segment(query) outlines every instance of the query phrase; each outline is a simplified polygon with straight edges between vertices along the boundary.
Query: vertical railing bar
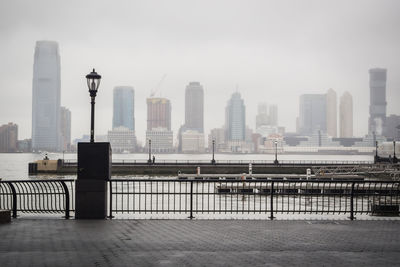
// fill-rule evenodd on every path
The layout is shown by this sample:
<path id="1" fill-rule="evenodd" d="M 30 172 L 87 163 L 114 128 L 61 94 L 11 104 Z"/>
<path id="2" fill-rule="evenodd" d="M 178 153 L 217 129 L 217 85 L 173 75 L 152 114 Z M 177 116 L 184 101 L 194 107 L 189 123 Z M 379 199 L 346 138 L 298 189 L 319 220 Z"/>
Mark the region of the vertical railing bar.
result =
<path id="1" fill-rule="evenodd" d="M 65 218 L 68 219 L 70 218 L 70 204 L 69 191 L 67 186 L 64 181 L 61 181 L 61 184 L 64 190 L 65 198 Z"/>
<path id="2" fill-rule="evenodd" d="M 273 204 L 274 200 L 273 202 L 274 192 L 274 181 L 272 181 L 271 184 L 271 192 L 270 207 L 270 219 L 272 220 L 274 219 L 273 212 L 274 214 L 273 209 Z"/>
<path id="3" fill-rule="evenodd" d="M 111 180 L 108 181 L 109 187 L 109 218 L 112 219 L 113 217 L 113 187 L 112 189 L 113 185 L 113 181 Z"/>
<path id="4" fill-rule="evenodd" d="M 352 182 L 351 189 L 351 193 L 350 208 L 350 220 L 354 220 L 354 212 L 353 207 L 354 209 L 353 205 L 354 193 L 354 188 L 355 184 L 356 183 Z"/>
<path id="5" fill-rule="evenodd" d="M 12 196 L 12 210 L 13 214 L 12 216 L 13 218 L 17 218 L 17 196 L 15 188 L 13 184 L 11 183 L 13 182 L 7 182 L 10 188 L 11 188 Z"/>

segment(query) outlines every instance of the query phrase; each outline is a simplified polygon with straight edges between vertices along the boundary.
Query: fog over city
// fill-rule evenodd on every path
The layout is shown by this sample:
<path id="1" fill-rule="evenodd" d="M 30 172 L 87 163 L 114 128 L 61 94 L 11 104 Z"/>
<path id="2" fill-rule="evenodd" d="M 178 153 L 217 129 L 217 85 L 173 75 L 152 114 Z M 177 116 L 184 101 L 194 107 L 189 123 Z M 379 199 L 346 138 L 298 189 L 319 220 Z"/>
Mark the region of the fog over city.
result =
<path id="1" fill-rule="evenodd" d="M 166 75 L 156 95 L 170 99 L 172 108 L 172 129 L 175 135 L 184 122 L 185 88 L 191 81 L 199 81 L 204 87 L 204 131 L 207 135 L 211 129 L 224 126 L 226 103 L 235 91 L 240 92 L 246 107 L 246 124 L 254 129 L 258 103 L 265 102 L 278 105 L 278 123 L 289 131 L 296 131 L 296 118 L 299 114 L 299 95 L 310 93 L 326 93 L 329 88 L 334 89 L 339 97 L 347 90 L 352 94 L 354 103 L 354 136 L 362 136 L 368 133 L 369 101 L 369 69 L 377 67 L 387 69 L 387 114 L 400 114 L 400 1 L 365 1 L 207 1 L 53 1 L 26 1 L 15 0 L 0 2 L 0 125 L 10 122 L 18 123 L 19 139 L 31 138 L 32 112 L 32 81 L 35 43 L 39 40 L 50 40 L 58 42 L 60 50 L 61 68 L 61 105 L 69 108 L 72 114 L 72 139 L 89 133 L 90 121 L 90 101 L 85 77 L 94 67 L 102 78 L 96 101 L 96 134 L 105 134 L 112 128 L 113 88 L 121 85 L 132 86 L 135 90 L 135 113 L 136 135 L 139 141 L 144 142 L 147 119 L 146 100 L 162 78 Z"/>

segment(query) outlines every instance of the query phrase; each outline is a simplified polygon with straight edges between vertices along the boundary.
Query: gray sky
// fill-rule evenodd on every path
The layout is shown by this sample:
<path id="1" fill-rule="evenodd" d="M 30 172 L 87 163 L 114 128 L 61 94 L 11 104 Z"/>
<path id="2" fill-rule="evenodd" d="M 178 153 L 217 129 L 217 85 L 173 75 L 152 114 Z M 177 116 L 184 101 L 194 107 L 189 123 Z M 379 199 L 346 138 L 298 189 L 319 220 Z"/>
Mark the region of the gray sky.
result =
<path id="1" fill-rule="evenodd" d="M 257 104 L 262 101 L 278 104 L 279 124 L 294 132 L 298 108 L 299 95 L 305 93 L 325 93 L 330 87 L 337 91 L 338 99 L 346 89 L 353 95 L 354 109 L 355 135 L 361 136 L 367 132 L 369 98 L 368 69 L 372 67 L 383 67 L 388 69 L 387 91 L 388 114 L 400 114 L 400 1 L 395 0 L 285 1 L 214 1 L 167 0 L 125 1 L 42 1 L 1 0 L 0 6 L 0 124 L 14 122 L 19 125 L 19 139 L 31 137 L 31 101 L 34 45 L 37 40 L 53 40 L 59 42 L 61 59 L 62 104 L 72 111 L 72 138 L 89 133 L 90 119 L 89 97 L 84 76 L 94 67 L 103 77 L 98 94 L 96 108 L 96 134 L 105 134 L 112 126 L 112 90 L 114 86 L 129 85 L 135 88 L 136 133 L 139 139 L 144 140 L 146 125 L 146 99 L 163 75 L 168 74 L 161 88 L 161 95 L 170 99 L 172 103 L 172 125 L 175 134 L 184 120 L 184 87 L 191 81 L 200 81 L 205 90 L 205 127 L 207 135 L 211 128 L 223 126 L 225 104 L 238 85 L 247 109 L 247 124 L 254 129 Z"/>

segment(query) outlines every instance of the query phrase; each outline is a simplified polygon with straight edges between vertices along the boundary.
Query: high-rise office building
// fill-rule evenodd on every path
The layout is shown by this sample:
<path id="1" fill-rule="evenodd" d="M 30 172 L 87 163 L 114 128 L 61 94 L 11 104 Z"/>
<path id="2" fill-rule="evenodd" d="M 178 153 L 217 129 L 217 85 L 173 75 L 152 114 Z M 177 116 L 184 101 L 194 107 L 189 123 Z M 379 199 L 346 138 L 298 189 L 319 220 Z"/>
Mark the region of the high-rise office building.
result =
<path id="1" fill-rule="evenodd" d="M 258 106 L 258 112 L 256 116 L 256 129 L 257 129 L 262 126 L 267 125 L 269 125 L 269 123 L 268 107 L 267 103 L 259 103 Z"/>
<path id="2" fill-rule="evenodd" d="M 317 131 L 321 131 L 326 133 L 326 94 L 305 94 L 300 96 L 299 129 L 299 134 L 306 135 L 310 136 Z"/>
<path id="3" fill-rule="evenodd" d="M 127 128 L 132 131 L 135 131 L 134 107 L 134 91 L 133 87 L 127 86 L 116 86 L 113 91 L 113 128 L 123 127 Z"/>
<path id="4" fill-rule="evenodd" d="M 340 137 L 343 138 L 349 138 L 353 137 L 353 102 L 351 94 L 348 92 L 346 92 L 341 96 L 340 101 L 339 115 L 340 121 Z"/>
<path id="5" fill-rule="evenodd" d="M 245 109 L 244 101 L 241 97 L 240 93 L 234 92 L 231 97 L 227 104 L 225 111 L 225 122 L 226 136 L 226 140 L 231 141 L 245 141 L 246 126 Z"/>
<path id="6" fill-rule="evenodd" d="M 57 42 L 51 41 L 37 41 L 36 44 L 34 58 L 32 96 L 32 149 L 35 151 L 43 150 L 48 151 L 60 151 L 62 146 L 60 130 L 60 97 L 61 93 L 60 76 L 60 61 L 59 50 Z"/>
<path id="7" fill-rule="evenodd" d="M 386 108 L 387 104 L 386 99 L 386 86 L 387 70 L 379 68 L 369 69 L 369 75 L 370 97 L 370 104 L 369 111 L 370 115 L 369 120 L 369 134 L 375 133 L 377 135 L 382 135 L 384 127 L 386 116 Z"/>
<path id="8" fill-rule="evenodd" d="M 165 98 L 148 98 L 147 101 L 147 130 L 150 131 L 155 128 L 164 128 L 170 131 L 171 129 L 171 105 L 169 100 Z"/>
<path id="9" fill-rule="evenodd" d="M 269 108 L 269 122 L 271 126 L 277 126 L 278 124 L 278 109 L 277 105 L 270 105 Z"/>
<path id="10" fill-rule="evenodd" d="M 332 137 L 337 137 L 337 97 L 336 93 L 333 89 L 329 89 L 326 95 L 326 113 L 327 117 L 326 120 L 327 134 Z"/>
<path id="11" fill-rule="evenodd" d="M 62 137 L 62 150 L 69 150 L 71 145 L 71 114 L 70 110 L 64 107 L 61 107 L 60 114 L 61 135 Z"/>
<path id="12" fill-rule="evenodd" d="M 198 82 L 190 82 L 187 86 L 185 92 L 185 126 L 184 124 L 186 130 L 194 130 L 200 133 L 204 133 L 204 95 L 203 86 Z"/>
<path id="13" fill-rule="evenodd" d="M 10 123 L 0 126 L 0 152 L 17 152 L 18 148 L 17 146 L 18 140 L 18 126 L 15 124 L 10 122 Z"/>

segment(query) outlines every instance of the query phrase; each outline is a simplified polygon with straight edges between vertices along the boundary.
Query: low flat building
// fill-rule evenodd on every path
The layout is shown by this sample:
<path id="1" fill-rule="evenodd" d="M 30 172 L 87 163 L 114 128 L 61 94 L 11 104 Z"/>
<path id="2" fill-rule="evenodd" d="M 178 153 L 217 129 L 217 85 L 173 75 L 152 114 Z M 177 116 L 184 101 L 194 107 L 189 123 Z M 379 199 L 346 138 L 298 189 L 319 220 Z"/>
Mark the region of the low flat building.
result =
<path id="1" fill-rule="evenodd" d="M 149 140 L 151 140 L 151 151 L 155 153 L 169 153 L 174 152 L 173 141 L 173 132 L 165 128 L 157 127 L 159 128 L 154 128 L 151 130 L 146 131 L 146 149 L 148 149 L 149 143 L 148 139 Z"/>
<path id="2" fill-rule="evenodd" d="M 110 142 L 111 146 L 113 152 L 118 153 L 122 153 L 126 152 L 131 153 L 136 151 L 136 138 L 135 131 L 129 129 L 129 128 L 122 126 L 114 128 L 112 131 L 108 131 L 108 142 Z"/>
<path id="3" fill-rule="evenodd" d="M 204 134 L 197 131 L 192 130 L 188 130 L 184 132 L 183 132 L 181 137 L 182 143 L 182 152 L 185 153 L 202 153 L 205 151 L 204 140 Z"/>

